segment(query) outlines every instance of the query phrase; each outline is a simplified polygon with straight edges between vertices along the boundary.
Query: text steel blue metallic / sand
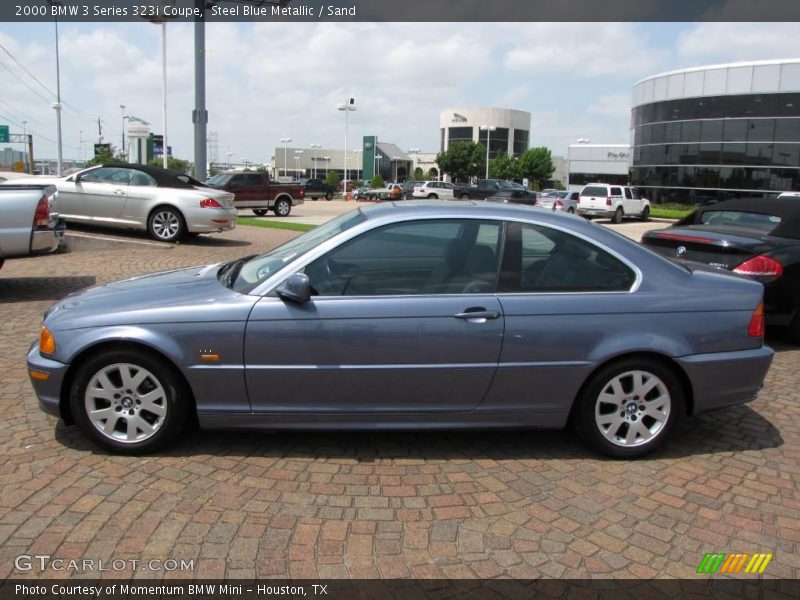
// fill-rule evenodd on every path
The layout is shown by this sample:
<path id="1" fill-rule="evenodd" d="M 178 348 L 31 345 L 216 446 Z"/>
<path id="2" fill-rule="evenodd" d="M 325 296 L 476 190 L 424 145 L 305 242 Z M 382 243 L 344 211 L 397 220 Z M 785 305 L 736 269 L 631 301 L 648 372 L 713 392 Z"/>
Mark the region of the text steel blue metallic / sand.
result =
<path id="1" fill-rule="evenodd" d="M 762 284 L 726 272 L 678 265 L 605 228 L 577 217 L 529 207 L 487 202 L 438 202 L 387 203 L 353 210 L 265 254 L 227 263 L 165 272 L 89 289 L 61 300 L 47 312 L 41 337 L 27 355 L 31 379 L 43 409 L 79 425 L 89 437 L 112 452 L 141 453 L 155 450 L 176 437 L 193 411 L 204 428 L 307 429 L 561 428 L 572 419 L 581 438 L 595 450 L 616 457 L 638 457 L 661 445 L 678 417 L 751 401 L 761 387 L 774 353 L 763 342 Z"/>

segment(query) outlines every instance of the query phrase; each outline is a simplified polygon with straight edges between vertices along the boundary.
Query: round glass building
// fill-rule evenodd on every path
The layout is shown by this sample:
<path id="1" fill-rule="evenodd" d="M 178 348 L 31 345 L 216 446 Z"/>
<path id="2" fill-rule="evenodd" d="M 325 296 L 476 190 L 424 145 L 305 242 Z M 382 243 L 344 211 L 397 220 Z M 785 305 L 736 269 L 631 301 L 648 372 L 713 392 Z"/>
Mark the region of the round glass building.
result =
<path id="1" fill-rule="evenodd" d="M 632 151 L 631 184 L 640 188 L 651 201 L 700 204 L 742 196 L 766 196 L 800 188 L 800 58 L 709 66 L 669 72 L 644 79 L 634 85 L 632 108 Z"/>

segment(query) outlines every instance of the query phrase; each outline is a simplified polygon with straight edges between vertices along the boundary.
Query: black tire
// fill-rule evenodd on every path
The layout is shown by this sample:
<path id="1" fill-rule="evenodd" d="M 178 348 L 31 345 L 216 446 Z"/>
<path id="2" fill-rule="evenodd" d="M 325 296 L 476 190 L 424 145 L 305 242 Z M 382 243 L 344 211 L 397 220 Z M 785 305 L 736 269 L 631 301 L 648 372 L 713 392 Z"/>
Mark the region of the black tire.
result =
<path id="1" fill-rule="evenodd" d="M 640 220 L 645 222 L 649 221 L 650 217 L 650 208 L 649 206 L 645 206 L 641 214 Z"/>
<path id="2" fill-rule="evenodd" d="M 98 445 L 116 454 L 141 454 L 154 452 L 171 442 L 180 434 L 186 422 L 191 403 L 190 394 L 182 379 L 166 361 L 142 350 L 132 349 L 98 353 L 80 365 L 70 388 L 70 408 L 76 423 L 84 433 Z M 87 397 L 87 388 L 95 377 L 105 371 L 111 385 L 115 398 L 109 400 Z M 95 410 L 114 409 L 110 414 L 112 418 L 117 414 L 111 432 L 100 431 L 100 427 L 109 428 L 109 418 L 102 424 L 102 417 L 90 419 L 87 406 L 95 406 Z M 141 370 L 147 371 L 142 381 L 125 391 L 122 365 L 129 365 L 127 372 L 129 377 L 142 375 Z M 126 437 L 130 440 L 130 430 L 135 437 L 140 430 L 138 423 L 145 424 L 155 428 L 151 434 L 141 429 L 142 440 L 122 441 Z M 151 410 L 164 410 L 161 416 L 148 410 L 147 401 L 142 401 L 145 395 L 154 395 L 155 399 L 150 404 Z"/>
<path id="3" fill-rule="evenodd" d="M 611 219 L 611 222 L 615 224 L 619 224 L 622 222 L 624 214 L 622 207 L 617 207 L 617 208 L 613 215 Z"/>
<path id="4" fill-rule="evenodd" d="M 638 458 L 656 450 L 666 439 L 685 405 L 684 390 L 674 371 L 657 360 L 644 357 L 631 357 L 614 362 L 598 370 L 588 381 L 577 400 L 573 417 L 573 423 L 582 441 L 595 451 L 616 458 Z M 640 373 L 656 386 L 642 396 L 636 395 L 634 371 Z M 648 440 L 638 432 L 647 428 L 651 436 Z M 611 384 L 615 381 L 619 383 L 620 394 L 616 393 Z M 601 424 L 605 419 L 609 420 L 604 434 Z M 660 420 L 651 415 L 667 415 Z M 613 400 L 615 395 L 619 400 L 619 406 Z M 658 408 L 666 409 L 666 413 L 658 412 Z M 628 436 L 633 429 L 633 440 Z"/>
<path id="5" fill-rule="evenodd" d="M 467 199 L 471 199 L 470 198 L 469 194 L 464 193 L 459 196 L 459 199 L 463 200 Z"/>
<path id="6" fill-rule="evenodd" d="M 291 202 L 286 198 L 281 198 L 276 201 L 274 205 L 273 210 L 278 217 L 286 217 L 290 214 L 292 206 Z"/>
<path id="7" fill-rule="evenodd" d="M 184 218 L 180 211 L 175 208 L 168 206 L 155 207 L 148 218 L 147 226 L 149 235 L 158 241 L 172 243 L 180 241 L 186 233 L 186 226 Z"/>
<path id="8" fill-rule="evenodd" d="M 568 214 L 573 214 L 575 213 L 575 209 L 572 207 L 570 207 L 567 211 Z"/>
<path id="9" fill-rule="evenodd" d="M 429 193 L 427 197 L 429 199 L 438 199 L 438 195 L 434 193 Z"/>
<path id="10" fill-rule="evenodd" d="M 326 201 L 331 201 L 333 197 L 333 195 L 331 191 L 327 191 L 325 194 L 325 197 Z"/>
<path id="11" fill-rule="evenodd" d="M 268 213 L 268 209 L 252 209 L 252 211 L 256 216 L 260 217 L 264 216 Z"/>

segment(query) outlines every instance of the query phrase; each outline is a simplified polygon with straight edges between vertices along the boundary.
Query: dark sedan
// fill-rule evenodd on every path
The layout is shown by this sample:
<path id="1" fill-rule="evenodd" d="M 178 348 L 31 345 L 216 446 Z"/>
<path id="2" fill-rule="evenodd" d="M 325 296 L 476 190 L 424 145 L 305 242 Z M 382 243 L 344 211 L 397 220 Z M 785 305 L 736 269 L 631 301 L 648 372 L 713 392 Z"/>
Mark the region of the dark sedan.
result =
<path id="1" fill-rule="evenodd" d="M 538 200 L 536 194 L 524 189 L 507 189 L 503 190 L 500 190 L 496 193 L 486 198 L 486 200 L 499 202 L 503 202 L 517 204 L 523 204 L 533 206 L 538 205 Z"/>
<path id="2" fill-rule="evenodd" d="M 40 339 L 28 352 L 28 370 L 42 409 L 77 423 L 90 438 L 114 452 L 139 453 L 153 450 L 172 440 L 194 414 L 203 428 L 276 429 L 346 429 L 563 428 L 571 420 L 587 445 L 614 457 L 638 457 L 661 445 L 680 414 L 694 414 L 752 400 L 762 385 L 774 353 L 763 344 L 762 286 L 748 279 L 680 266 L 609 230 L 579 218 L 524 206 L 487 202 L 402 202 L 380 203 L 353 210 L 269 252 L 226 263 L 175 270 L 93 288 L 64 298 L 47 312 Z"/>
<path id="3" fill-rule="evenodd" d="M 669 228 L 647 232 L 642 239 L 642 243 L 666 256 L 683 260 L 700 262 L 748 276 L 765 284 L 765 309 L 767 324 L 784 328 L 789 338 L 795 343 L 800 343 L 800 199 L 784 198 L 779 199 L 743 198 L 725 201 L 702 207 Z"/>

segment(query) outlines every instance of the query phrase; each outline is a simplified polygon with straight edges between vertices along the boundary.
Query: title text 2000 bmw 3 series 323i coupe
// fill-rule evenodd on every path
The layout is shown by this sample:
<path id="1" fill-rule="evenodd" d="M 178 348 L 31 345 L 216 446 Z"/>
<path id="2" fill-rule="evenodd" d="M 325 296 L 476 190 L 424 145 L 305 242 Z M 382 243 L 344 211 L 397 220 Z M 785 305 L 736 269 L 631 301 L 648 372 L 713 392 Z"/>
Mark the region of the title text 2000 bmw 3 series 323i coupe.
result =
<path id="1" fill-rule="evenodd" d="M 662 444 L 677 418 L 752 400 L 761 386 L 774 353 L 763 344 L 762 285 L 756 282 L 717 270 L 693 270 L 674 263 L 613 232 L 579 218 L 528 207 L 478 202 L 404 202 L 375 205 L 350 212 L 268 253 L 228 263 L 164 272 L 94 288 L 67 297 L 47 311 L 40 339 L 27 355 L 30 375 L 42 409 L 77 424 L 93 440 L 113 452 L 148 453 L 173 440 L 194 411 L 205 429 L 306 429 L 561 428 L 572 420 L 582 439 L 595 450 L 616 457 L 638 457 Z"/>

